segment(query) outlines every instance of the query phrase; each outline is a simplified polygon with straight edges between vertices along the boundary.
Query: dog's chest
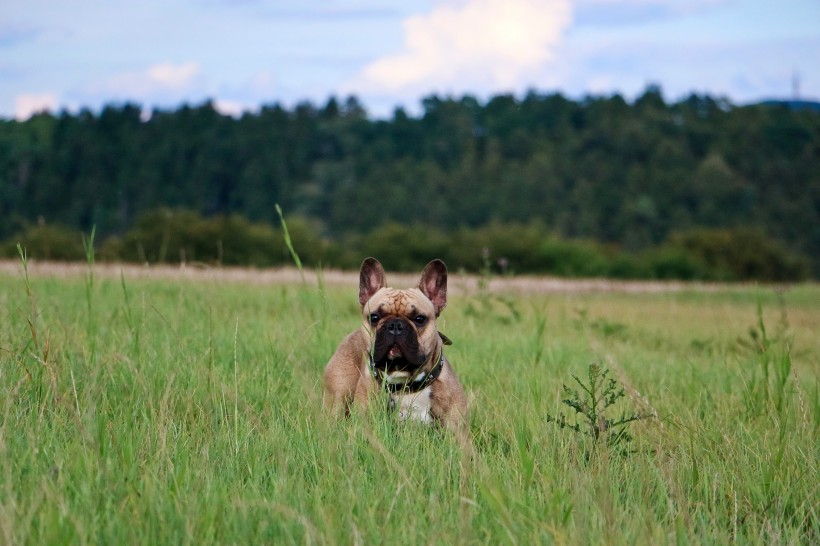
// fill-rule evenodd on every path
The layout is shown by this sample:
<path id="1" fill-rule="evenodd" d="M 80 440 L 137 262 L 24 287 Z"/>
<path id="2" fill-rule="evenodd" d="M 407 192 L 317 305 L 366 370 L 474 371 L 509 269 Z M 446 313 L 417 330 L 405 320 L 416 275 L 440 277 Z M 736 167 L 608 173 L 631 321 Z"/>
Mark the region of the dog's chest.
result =
<path id="1" fill-rule="evenodd" d="M 390 402 L 391 408 L 397 410 L 400 420 L 413 420 L 428 424 L 433 422 L 431 411 L 431 387 L 428 386 L 420 391 L 412 393 L 396 393 L 391 395 Z"/>

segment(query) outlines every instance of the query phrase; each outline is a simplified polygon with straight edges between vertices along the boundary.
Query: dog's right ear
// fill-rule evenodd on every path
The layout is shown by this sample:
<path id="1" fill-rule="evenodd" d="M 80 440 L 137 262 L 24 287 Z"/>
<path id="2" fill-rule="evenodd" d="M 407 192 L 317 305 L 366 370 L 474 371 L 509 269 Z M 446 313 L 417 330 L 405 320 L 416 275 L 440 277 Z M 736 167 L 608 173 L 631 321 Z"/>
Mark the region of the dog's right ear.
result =
<path id="1" fill-rule="evenodd" d="M 382 265 L 376 258 L 368 257 L 363 261 L 360 271 L 359 294 L 359 303 L 362 308 L 365 304 L 379 289 L 386 287 L 385 273 Z"/>
<path id="2" fill-rule="evenodd" d="M 434 259 L 427 264 L 422 272 L 418 287 L 421 292 L 430 299 L 434 306 L 437 318 L 446 305 L 447 301 L 447 268 L 443 261 L 439 259 Z"/>

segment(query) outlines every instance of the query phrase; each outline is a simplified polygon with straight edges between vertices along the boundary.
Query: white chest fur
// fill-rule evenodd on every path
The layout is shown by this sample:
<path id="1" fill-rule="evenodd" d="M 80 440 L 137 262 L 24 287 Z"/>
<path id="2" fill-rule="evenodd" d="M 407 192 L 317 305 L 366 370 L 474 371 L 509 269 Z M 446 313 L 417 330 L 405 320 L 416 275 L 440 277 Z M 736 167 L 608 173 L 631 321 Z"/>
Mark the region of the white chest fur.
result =
<path id="1" fill-rule="evenodd" d="M 420 391 L 412 393 L 396 393 L 391 395 L 391 401 L 394 408 L 398 411 L 400 420 L 413 420 L 428 424 L 434 422 L 430 411 L 431 405 L 430 393 L 431 387 L 428 386 Z"/>

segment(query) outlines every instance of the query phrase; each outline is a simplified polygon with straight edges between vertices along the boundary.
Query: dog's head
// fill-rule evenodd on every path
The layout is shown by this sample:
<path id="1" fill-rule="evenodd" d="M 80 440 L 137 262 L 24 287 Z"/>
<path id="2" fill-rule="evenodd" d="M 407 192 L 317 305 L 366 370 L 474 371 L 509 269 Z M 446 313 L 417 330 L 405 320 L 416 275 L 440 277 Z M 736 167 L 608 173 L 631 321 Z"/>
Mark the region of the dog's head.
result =
<path id="1" fill-rule="evenodd" d="M 364 324 L 371 335 L 372 356 L 374 367 L 391 380 L 413 377 L 420 372 L 427 372 L 435 365 L 441 353 L 442 342 L 436 327 L 436 319 L 446 305 L 447 293 L 447 270 L 445 264 L 437 258 L 426 265 L 416 287 L 402 290 L 387 287 L 383 266 L 374 258 L 366 258 L 362 264 L 360 273 L 359 298 Z"/>

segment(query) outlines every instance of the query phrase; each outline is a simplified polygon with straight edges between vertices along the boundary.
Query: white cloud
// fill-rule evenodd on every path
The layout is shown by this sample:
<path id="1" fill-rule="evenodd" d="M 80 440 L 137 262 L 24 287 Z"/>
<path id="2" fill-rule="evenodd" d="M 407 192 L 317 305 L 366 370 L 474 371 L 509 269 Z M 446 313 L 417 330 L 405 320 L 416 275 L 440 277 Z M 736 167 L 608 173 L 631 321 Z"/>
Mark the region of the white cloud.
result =
<path id="1" fill-rule="evenodd" d="M 177 64 L 165 62 L 153 65 L 142 71 L 124 73 L 113 77 L 96 87 L 95 92 L 110 96 L 115 96 L 130 99 L 151 99 L 165 97 L 176 99 L 184 99 L 189 92 L 196 92 L 202 78 L 200 66 L 195 61 Z"/>
<path id="2" fill-rule="evenodd" d="M 216 111 L 223 115 L 235 118 L 240 118 L 245 112 L 252 111 L 254 108 L 248 105 L 238 101 L 220 99 L 214 100 L 214 107 Z"/>
<path id="3" fill-rule="evenodd" d="M 173 89 L 184 88 L 194 80 L 199 75 L 200 69 L 197 63 L 191 62 L 177 65 L 167 62 L 152 66 L 147 71 L 147 81 L 158 86 Z"/>
<path id="4" fill-rule="evenodd" d="M 352 91 L 413 94 L 437 90 L 508 90 L 533 83 L 533 73 L 542 71 L 552 59 L 572 18 L 571 0 L 477 0 L 443 1 L 428 14 L 410 17 L 404 21 L 404 48 L 401 52 L 378 59 L 367 66 L 350 86 Z"/>
<path id="5" fill-rule="evenodd" d="M 59 101 L 57 95 L 53 93 L 41 93 L 37 94 L 25 94 L 16 96 L 14 100 L 15 108 L 15 118 L 21 122 L 31 117 L 32 115 L 46 111 L 53 111 L 57 109 Z"/>

